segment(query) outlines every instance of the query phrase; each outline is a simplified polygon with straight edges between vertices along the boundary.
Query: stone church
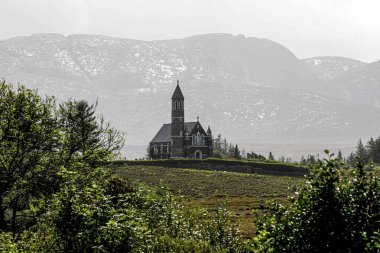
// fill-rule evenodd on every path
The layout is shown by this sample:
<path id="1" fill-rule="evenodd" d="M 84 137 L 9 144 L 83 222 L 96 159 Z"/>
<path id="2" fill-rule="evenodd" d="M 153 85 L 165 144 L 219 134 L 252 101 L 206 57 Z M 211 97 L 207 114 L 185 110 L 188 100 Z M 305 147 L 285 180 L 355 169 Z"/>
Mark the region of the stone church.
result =
<path id="1" fill-rule="evenodd" d="M 196 122 L 185 122 L 184 113 L 184 97 L 179 85 L 179 81 L 177 81 L 177 85 L 171 99 L 172 103 L 171 116 L 171 124 L 164 124 L 154 137 L 150 143 L 150 158 L 153 159 L 182 158 L 205 158 L 212 157 L 213 155 L 212 132 L 209 126 L 206 132 L 200 123 L 198 117 Z"/>

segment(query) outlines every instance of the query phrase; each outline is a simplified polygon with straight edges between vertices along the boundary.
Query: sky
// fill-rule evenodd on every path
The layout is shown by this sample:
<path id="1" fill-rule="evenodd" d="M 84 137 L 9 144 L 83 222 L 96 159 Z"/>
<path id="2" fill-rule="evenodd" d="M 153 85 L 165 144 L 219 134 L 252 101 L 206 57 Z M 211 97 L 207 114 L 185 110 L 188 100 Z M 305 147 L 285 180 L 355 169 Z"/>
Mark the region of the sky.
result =
<path id="1" fill-rule="evenodd" d="M 155 40 L 181 38 L 197 34 L 214 33 L 230 33 L 235 35 L 242 34 L 248 37 L 266 38 L 277 42 L 288 48 L 299 58 L 330 55 L 347 57 L 369 62 L 380 60 L 380 0 L 374 0 L 193 0 L 0 0 L 0 41 L 15 36 L 22 36 L 38 33 L 83 34 L 95 34 L 134 39 L 147 40 Z"/>

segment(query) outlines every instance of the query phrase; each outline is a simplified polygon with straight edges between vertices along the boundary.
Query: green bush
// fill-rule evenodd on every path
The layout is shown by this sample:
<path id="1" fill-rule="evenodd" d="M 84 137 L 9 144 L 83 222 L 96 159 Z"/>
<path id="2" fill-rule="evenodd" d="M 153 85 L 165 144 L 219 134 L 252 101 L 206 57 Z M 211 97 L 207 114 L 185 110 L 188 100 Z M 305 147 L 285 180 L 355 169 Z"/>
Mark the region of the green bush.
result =
<path id="1" fill-rule="evenodd" d="M 153 191 L 142 188 L 134 189 L 125 181 L 112 175 L 106 169 L 95 169 L 89 172 L 83 173 L 67 170 L 62 168 L 60 173 L 66 184 L 58 193 L 35 200 L 31 208 L 23 213 L 36 219 L 36 223 L 13 238 L 10 234 L 0 232 L 0 240 L 3 244 L 4 251 L 25 252 L 243 252 L 245 245 L 243 240 L 238 234 L 230 219 L 231 214 L 223 208 L 218 208 L 213 219 L 206 218 L 210 214 L 203 210 L 188 210 L 182 205 L 163 187 Z"/>
<path id="2" fill-rule="evenodd" d="M 364 170 L 362 165 L 358 164 L 356 169 L 348 172 L 340 169 L 342 163 L 331 157 L 314 168 L 303 188 L 291 198 L 291 203 L 290 207 L 274 205 L 270 213 L 259 221 L 259 234 L 254 240 L 254 247 L 256 251 L 263 252 L 361 252 L 378 247 L 379 238 L 378 233 L 380 229 L 380 178 Z"/>

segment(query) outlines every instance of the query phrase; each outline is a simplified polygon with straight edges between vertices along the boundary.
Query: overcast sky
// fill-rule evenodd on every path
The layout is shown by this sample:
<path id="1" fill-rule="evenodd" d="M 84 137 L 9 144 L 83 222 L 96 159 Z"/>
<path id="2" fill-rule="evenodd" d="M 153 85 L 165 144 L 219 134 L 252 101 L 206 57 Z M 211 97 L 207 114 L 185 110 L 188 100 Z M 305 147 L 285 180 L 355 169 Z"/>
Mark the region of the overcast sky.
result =
<path id="1" fill-rule="evenodd" d="M 322 55 L 333 55 L 349 57 L 369 62 L 380 60 L 380 0 L 374 0 L 195 0 L 0 0 L 0 40 L 16 36 L 50 32 L 67 34 L 97 34 L 136 39 L 149 40 L 181 38 L 197 34 L 224 32 L 234 34 L 244 34 L 245 36 L 267 38 L 282 44 L 288 48 L 300 58 L 304 58 Z"/>

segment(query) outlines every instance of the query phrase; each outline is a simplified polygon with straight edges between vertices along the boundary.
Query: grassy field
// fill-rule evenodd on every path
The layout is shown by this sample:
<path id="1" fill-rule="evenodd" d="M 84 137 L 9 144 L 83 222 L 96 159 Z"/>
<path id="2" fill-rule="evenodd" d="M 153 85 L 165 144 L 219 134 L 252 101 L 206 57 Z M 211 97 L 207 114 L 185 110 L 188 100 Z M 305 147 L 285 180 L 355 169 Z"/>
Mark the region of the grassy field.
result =
<path id="1" fill-rule="evenodd" d="M 282 203 L 287 203 L 287 196 L 293 194 L 304 179 L 295 177 L 264 175 L 236 173 L 230 172 L 205 171 L 201 170 L 143 166 L 139 165 L 131 165 L 116 168 L 116 173 L 121 176 L 133 182 L 141 182 L 150 186 L 166 186 L 174 195 L 181 196 L 185 199 L 185 205 L 190 208 L 195 207 L 203 207 L 211 210 L 219 204 L 226 204 L 227 208 L 235 213 L 237 222 L 243 235 L 248 236 L 253 235 L 255 231 L 252 214 L 252 210 L 262 209 L 266 201 L 271 198 Z"/>

